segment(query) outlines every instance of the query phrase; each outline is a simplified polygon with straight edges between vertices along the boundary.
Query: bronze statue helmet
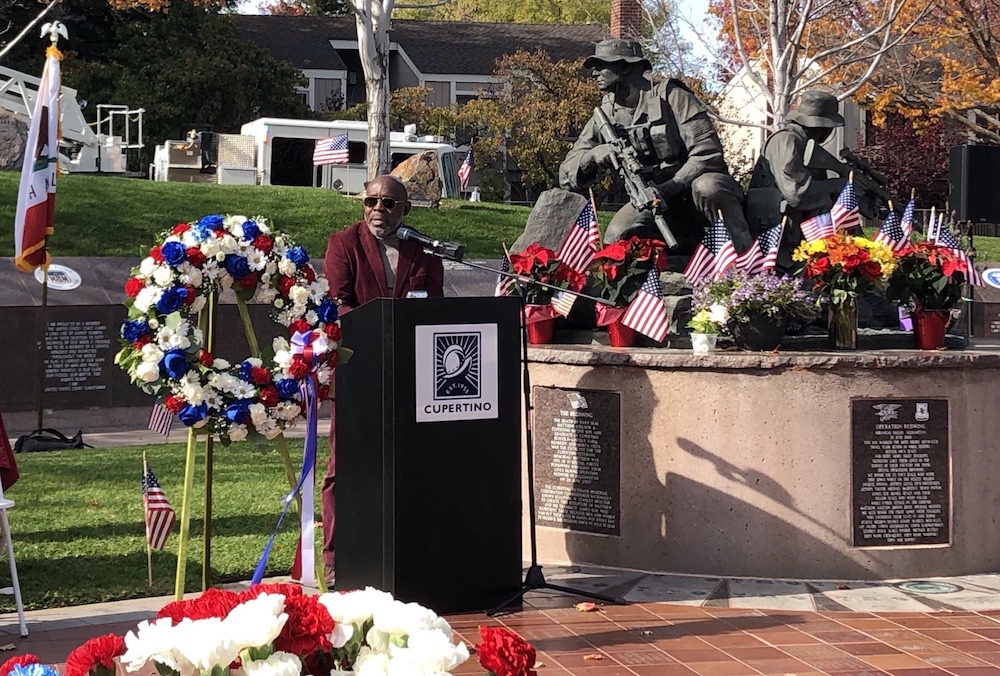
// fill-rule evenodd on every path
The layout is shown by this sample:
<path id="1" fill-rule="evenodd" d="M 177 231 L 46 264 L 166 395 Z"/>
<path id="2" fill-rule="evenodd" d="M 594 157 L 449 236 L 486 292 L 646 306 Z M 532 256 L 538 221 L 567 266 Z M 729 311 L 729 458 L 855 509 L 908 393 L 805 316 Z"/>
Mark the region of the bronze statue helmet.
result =
<path id="1" fill-rule="evenodd" d="M 650 61 L 645 58 L 641 46 L 638 42 L 612 38 L 600 41 L 596 46 L 594 55 L 587 58 L 584 62 L 584 68 L 591 69 L 602 63 L 612 63 L 622 61 L 629 63 L 642 63 L 645 71 L 653 70 Z"/>
<path id="2" fill-rule="evenodd" d="M 811 90 L 802 94 L 797 108 L 789 113 L 786 119 L 797 123 L 805 127 L 831 128 L 844 126 L 845 120 L 839 112 L 839 103 L 834 96 L 826 92 Z"/>

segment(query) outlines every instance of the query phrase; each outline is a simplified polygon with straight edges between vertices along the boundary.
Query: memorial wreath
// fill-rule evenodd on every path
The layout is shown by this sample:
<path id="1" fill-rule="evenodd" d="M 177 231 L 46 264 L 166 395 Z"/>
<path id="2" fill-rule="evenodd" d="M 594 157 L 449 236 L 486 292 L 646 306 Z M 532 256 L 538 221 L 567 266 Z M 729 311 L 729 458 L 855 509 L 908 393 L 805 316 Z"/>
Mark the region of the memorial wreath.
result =
<path id="1" fill-rule="evenodd" d="M 271 228 L 263 217 L 208 215 L 195 222 L 180 224 L 162 235 L 126 282 L 128 317 L 121 329 L 122 347 L 115 360 L 138 386 L 157 397 L 186 425 L 225 441 L 259 437 L 271 440 L 303 414 L 302 384 L 314 378 L 318 399 L 328 399 L 332 374 L 342 350 L 337 305 L 327 296 L 327 281 L 315 273 L 305 249 Z M 204 339 L 212 330 L 211 309 L 218 294 L 231 288 L 235 292 L 252 352 L 257 350 L 245 303 L 251 299 L 271 305 L 271 318 L 288 329 L 289 338 L 277 337 L 266 354 L 254 354 L 236 363 L 214 357 Z"/>

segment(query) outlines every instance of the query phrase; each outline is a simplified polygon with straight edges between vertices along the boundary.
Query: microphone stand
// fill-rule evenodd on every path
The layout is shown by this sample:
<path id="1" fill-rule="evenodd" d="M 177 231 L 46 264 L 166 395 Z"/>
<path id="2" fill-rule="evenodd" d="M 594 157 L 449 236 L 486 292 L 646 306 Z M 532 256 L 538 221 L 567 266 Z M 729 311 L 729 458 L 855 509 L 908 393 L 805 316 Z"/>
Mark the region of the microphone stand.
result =
<path id="1" fill-rule="evenodd" d="M 521 342 L 521 356 L 524 411 L 527 451 L 527 467 L 530 553 L 531 560 L 520 589 L 494 608 L 486 613 L 488 617 L 493 617 L 522 599 L 527 592 L 539 590 L 549 590 L 596 600 L 617 605 L 624 605 L 626 600 L 596 593 L 548 583 L 537 560 L 537 538 L 535 520 L 534 468 L 532 422 L 532 413 L 530 376 L 528 366 L 528 345 L 525 325 L 522 321 Z M 424 248 L 426 252 L 444 259 L 474 268 L 492 272 L 498 275 L 515 280 L 521 305 L 522 319 L 524 315 L 528 285 L 532 284 L 565 292 L 567 290 L 545 283 L 539 282 L 515 273 L 493 269 L 488 266 L 463 260 L 461 256 L 454 256 L 436 248 Z M 614 305 L 606 300 L 578 292 L 576 295 L 607 305 Z"/>

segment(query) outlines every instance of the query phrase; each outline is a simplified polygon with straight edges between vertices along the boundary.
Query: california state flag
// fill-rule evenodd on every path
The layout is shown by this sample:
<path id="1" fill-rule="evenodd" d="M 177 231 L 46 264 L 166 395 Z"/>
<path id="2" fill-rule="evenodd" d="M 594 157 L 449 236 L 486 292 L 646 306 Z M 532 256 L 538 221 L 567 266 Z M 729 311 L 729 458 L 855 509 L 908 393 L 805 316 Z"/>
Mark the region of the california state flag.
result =
<path id="1" fill-rule="evenodd" d="M 18 269 L 29 272 L 42 265 L 47 265 L 50 259 L 46 246 L 46 236 L 53 234 L 56 184 L 58 164 L 60 67 L 61 53 L 53 45 L 46 51 L 46 62 L 39 87 L 30 125 L 21 176 L 15 220 L 15 264 Z"/>

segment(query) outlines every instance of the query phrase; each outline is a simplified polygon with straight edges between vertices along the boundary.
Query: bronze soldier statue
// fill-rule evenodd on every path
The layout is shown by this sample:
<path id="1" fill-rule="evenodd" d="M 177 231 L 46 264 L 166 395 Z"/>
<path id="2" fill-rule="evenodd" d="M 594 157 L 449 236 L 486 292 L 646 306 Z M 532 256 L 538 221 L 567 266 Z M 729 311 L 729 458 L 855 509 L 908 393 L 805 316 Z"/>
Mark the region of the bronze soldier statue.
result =
<path id="1" fill-rule="evenodd" d="M 621 169 L 631 200 L 617 212 L 608 227 L 604 240 L 611 242 L 637 234 L 670 240 L 664 229 L 676 236 L 679 252 L 691 252 L 720 210 L 738 253 L 745 251 L 753 242 L 742 209 L 742 190 L 728 172 L 721 143 L 704 105 L 682 82 L 672 79 L 655 85 L 643 75 L 652 68 L 637 42 L 609 38 L 597 44 L 594 54 L 583 63 L 586 68 L 591 68 L 599 86 L 607 94 L 560 167 L 560 185 L 567 190 L 580 191 L 597 182 L 600 170 L 611 170 L 626 164 L 630 158 L 637 169 L 631 181 L 625 169 Z M 617 135 L 630 146 L 631 157 L 622 157 L 620 144 L 609 142 L 608 125 L 602 124 L 606 116 Z M 635 177 L 642 186 L 637 190 Z"/>

